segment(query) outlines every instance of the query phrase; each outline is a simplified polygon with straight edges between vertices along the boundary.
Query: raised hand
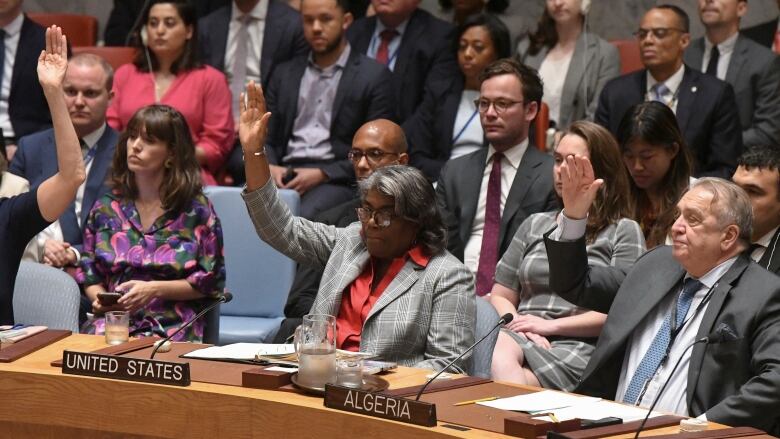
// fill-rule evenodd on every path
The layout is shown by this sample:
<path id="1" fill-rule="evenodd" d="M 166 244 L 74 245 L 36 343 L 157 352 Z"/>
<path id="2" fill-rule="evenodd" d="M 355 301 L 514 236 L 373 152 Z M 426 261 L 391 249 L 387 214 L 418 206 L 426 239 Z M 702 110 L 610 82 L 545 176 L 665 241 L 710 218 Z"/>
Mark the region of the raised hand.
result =
<path id="1" fill-rule="evenodd" d="M 263 92 L 260 85 L 251 80 L 247 87 L 246 93 L 241 93 L 240 100 L 239 137 L 245 155 L 261 151 L 265 143 L 268 127 L 268 123 L 271 113 L 267 112 Z"/>
<path id="2" fill-rule="evenodd" d="M 41 52 L 38 59 L 37 72 L 40 84 L 45 89 L 58 89 L 62 84 L 67 68 L 67 40 L 60 27 L 54 25 L 46 29 L 46 49 Z"/>
<path id="3" fill-rule="evenodd" d="M 595 179 L 594 171 L 588 157 L 569 155 L 564 160 L 560 167 L 562 188 L 562 194 L 565 215 L 569 218 L 574 219 L 582 219 L 586 217 L 599 189 L 604 183 L 603 179 Z"/>

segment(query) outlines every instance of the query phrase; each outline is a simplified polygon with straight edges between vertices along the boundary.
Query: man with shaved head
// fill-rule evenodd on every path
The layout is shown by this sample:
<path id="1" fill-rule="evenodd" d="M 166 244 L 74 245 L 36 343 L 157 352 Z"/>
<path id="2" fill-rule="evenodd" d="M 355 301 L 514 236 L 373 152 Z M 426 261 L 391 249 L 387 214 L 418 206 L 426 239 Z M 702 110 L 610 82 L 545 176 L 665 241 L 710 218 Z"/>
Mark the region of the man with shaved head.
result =
<path id="1" fill-rule="evenodd" d="M 385 166 L 408 163 L 407 142 L 403 131 L 399 125 L 387 119 L 376 119 L 368 122 L 361 126 L 353 137 L 352 148 L 348 153 L 348 158 L 352 162 L 357 181 L 365 179 L 377 169 Z M 294 330 L 301 323 L 303 315 L 308 314 L 316 296 L 323 270 L 317 270 L 307 267 L 299 266 L 285 306 L 285 317 L 274 339 L 274 343 L 282 343 L 293 334 Z M 357 193 L 354 199 L 325 211 L 315 217 L 313 220 L 338 227 L 344 227 L 358 220 L 356 209 L 361 206 Z"/>

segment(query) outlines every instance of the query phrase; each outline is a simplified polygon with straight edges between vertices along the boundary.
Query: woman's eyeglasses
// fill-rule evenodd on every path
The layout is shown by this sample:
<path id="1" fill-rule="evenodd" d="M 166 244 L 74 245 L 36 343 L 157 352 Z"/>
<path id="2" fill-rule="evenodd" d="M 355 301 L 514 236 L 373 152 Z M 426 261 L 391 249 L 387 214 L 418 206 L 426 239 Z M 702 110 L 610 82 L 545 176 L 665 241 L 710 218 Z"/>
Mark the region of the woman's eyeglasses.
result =
<path id="1" fill-rule="evenodd" d="M 367 207 L 360 207 L 356 209 L 359 220 L 365 224 L 372 218 L 377 227 L 381 228 L 385 228 L 389 227 L 395 215 L 394 213 L 387 209 L 373 210 Z"/>

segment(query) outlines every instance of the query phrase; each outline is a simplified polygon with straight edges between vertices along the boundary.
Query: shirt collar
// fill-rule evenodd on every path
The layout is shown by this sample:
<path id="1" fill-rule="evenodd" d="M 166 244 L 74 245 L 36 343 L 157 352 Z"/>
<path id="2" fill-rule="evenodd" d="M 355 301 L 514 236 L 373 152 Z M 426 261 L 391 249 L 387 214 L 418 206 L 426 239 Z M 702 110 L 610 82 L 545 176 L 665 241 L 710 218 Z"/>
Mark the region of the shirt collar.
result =
<path id="1" fill-rule="evenodd" d="M 351 52 L 351 47 L 349 43 L 347 43 L 341 55 L 334 64 L 325 68 L 320 67 L 314 62 L 313 58 L 313 54 L 311 51 L 308 56 L 308 66 L 313 68 L 323 73 L 334 72 L 338 69 L 343 69 L 345 68 Z"/>
<path id="2" fill-rule="evenodd" d="M 684 75 L 685 67 L 684 62 L 677 71 L 673 75 L 663 82 L 673 95 L 675 94 L 681 83 Z M 652 75 L 648 69 L 647 71 L 647 87 L 646 91 L 649 92 L 655 84 L 659 83 Z"/>
<path id="3" fill-rule="evenodd" d="M 395 31 L 399 34 L 397 35 L 402 38 L 408 25 L 410 19 L 406 19 L 408 20 L 403 21 L 400 25 L 395 28 Z M 377 19 L 376 35 L 380 35 L 382 31 L 389 28 L 383 24 L 381 20 Z"/>
<path id="4" fill-rule="evenodd" d="M 757 244 L 760 245 L 765 248 L 768 248 L 771 241 L 780 226 L 774 228 L 764 235 L 757 241 L 753 244 Z"/>
<path id="5" fill-rule="evenodd" d="M 105 123 L 96 130 L 82 137 L 82 139 L 87 145 L 90 148 L 94 147 L 97 143 L 104 133 L 106 128 L 106 124 Z"/>
<path id="6" fill-rule="evenodd" d="M 735 263 L 738 255 L 732 257 L 721 263 L 699 278 L 698 279 L 703 285 L 709 289 L 711 289 L 717 282 L 731 267 Z M 693 277 L 687 274 L 686 274 L 686 278 Z"/>
<path id="7" fill-rule="evenodd" d="M 7 25 L 2 28 L 6 33 L 6 38 L 20 33 L 24 20 L 24 14 L 19 14 L 16 18 Z"/>
<path id="8" fill-rule="evenodd" d="M 529 142 L 527 137 L 520 143 L 510 148 L 503 152 L 504 156 L 512 167 L 516 170 L 519 166 L 523 156 L 527 149 Z M 486 164 L 491 160 L 496 151 L 492 145 L 490 145 L 486 159 Z"/>
<path id="9" fill-rule="evenodd" d="M 424 268 L 426 268 L 432 256 L 427 255 L 422 246 L 418 244 L 413 247 L 407 252 L 406 256 L 418 265 Z"/>
<path id="10" fill-rule="evenodd" d="M 720 55 L 732 52 L 734 50 L 738 36 L 739 36 L 739 32 L 735 32 L 734 34 L 725 40 L 721 43 L 717 45 Z M 705 36 L 704 40 L 705 46 L 705 53 L 708 53 L 711 49 L 713 45 Z"/>
<path id="11" fill-rule="evenodd" d="M 231 2 L 231 20 L 238 20 L 241 16 L 247 15 L 254 20 L 258 20 L 263 21 L 266 19 L 268 6 L 268 0 L 260 0 L 255 6 L 248 14 L 244 14 L 236 5 L 236 2 Z"/>

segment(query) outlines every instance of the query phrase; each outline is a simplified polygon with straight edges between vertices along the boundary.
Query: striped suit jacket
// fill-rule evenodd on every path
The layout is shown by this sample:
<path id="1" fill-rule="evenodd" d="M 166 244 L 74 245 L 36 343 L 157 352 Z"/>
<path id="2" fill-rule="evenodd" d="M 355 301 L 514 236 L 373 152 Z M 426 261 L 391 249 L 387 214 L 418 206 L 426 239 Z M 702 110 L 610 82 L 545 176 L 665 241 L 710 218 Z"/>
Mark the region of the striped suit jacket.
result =
<path id="1" fill-rule="evenodd" d="M 403 365 L 439 370 L 474 343 L 475 317 L 475 302 L 473 276 L 450 252 L 445 251 L 432 257 L 426 267 L 421 267 L 409 259 L 374 305 L 363 324 L 360 347 L 361 352 L 371 352 L 384 361 L 393 361 Z M 360 226 L 357 222 L 345 228 L 338 228 L 292 216 L 286 205 L 279 199 L 274 183 L 270 180 L 265 186 L 252 192 L 244 192 L 243 196 L 258 235 L 268 244 L 297 262 L 324 270 L 318 293 L 310 313 L 338 315 L 343 292 L 359 276 L 369 261 L 370 256 L 360 234 Z M 453 366 L 454 371 L 463 372 L 469 370 L 470 357 L 466 356 Z"/>

